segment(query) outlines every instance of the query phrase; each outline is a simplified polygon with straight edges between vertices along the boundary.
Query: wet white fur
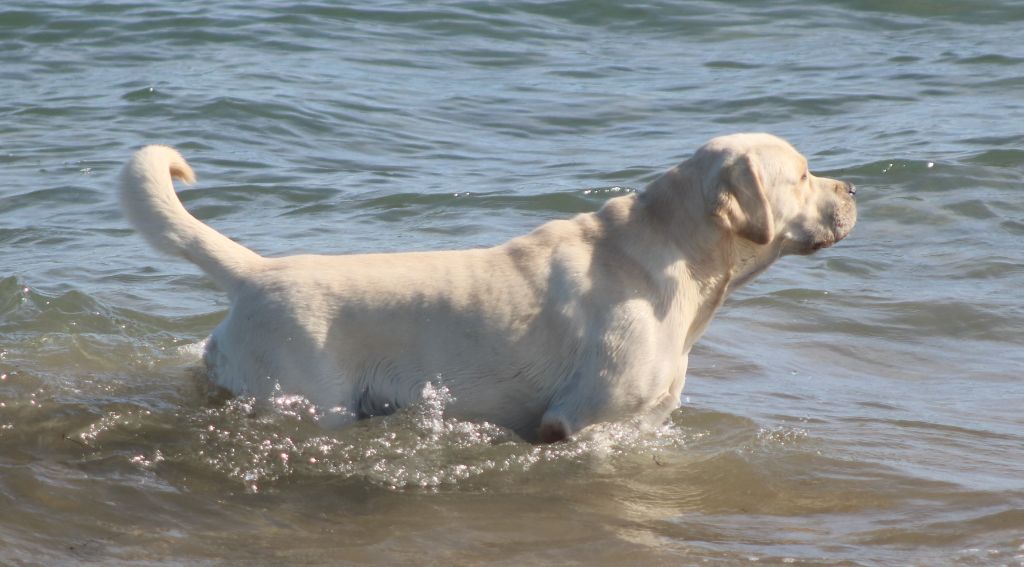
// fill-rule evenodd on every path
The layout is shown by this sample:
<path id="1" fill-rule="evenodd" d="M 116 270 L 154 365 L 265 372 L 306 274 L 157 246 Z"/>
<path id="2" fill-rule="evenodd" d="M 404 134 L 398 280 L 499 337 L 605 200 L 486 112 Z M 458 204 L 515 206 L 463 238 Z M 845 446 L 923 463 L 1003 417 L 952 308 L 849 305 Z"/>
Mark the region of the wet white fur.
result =
<path id="1" fill-rule="evenodd" d="M 729 292 L 761 271 L 782 254 L 810 252 L 838 241 L 851 230 L 856 217 L 848 184 L 808 175 L 806 160 L 783 140 L 764 134 L 739 134 L 715 139 L 637 194 L 611 199 L 598 211 L 544 224 L 532 232 L 492 248 L 418 253 L 261 257 L 189 215 L 174 192 L 172 177 L 194 182 L 192 170 L 176 150 L 158 145 L 138 150 L 121 175 L 121 199 L 126 216 L 155 248 L 193 261 L 229 294 L 231 310 L 209 340 L 205 358 L 213 381 L 235 393 L 268 398 L 276 384 L 285 393 L 302 395 L 321 408 L 343 408 L 345 419 L 388 412 L 417 401 L 427 381 L 442 383 L 455 398 L 446 409 L 450 416 L 505 425 L 529 440 L 556 441 L 594 423 L 644 415 L 659 421 L 678 405 L 691 348 Z"/>

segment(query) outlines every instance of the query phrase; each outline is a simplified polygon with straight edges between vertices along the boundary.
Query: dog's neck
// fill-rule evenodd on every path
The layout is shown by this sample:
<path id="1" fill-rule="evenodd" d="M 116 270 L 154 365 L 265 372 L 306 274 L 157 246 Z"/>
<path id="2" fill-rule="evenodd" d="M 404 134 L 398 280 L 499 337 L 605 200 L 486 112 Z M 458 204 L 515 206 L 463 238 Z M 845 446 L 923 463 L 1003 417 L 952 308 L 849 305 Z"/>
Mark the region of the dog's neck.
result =
<path id="1" fill-rule="evenodd" d="M 665 203 L 658 193 L 644 193 L 610 200 L 597 214 L 605 234 L 613 235 L 618 247 L 643 268 L 649 281 L 656 282 L 659 295 L 655 303 L 661 319 L 671 317 L 682 325 L 683 353 L 688 352 L 693 343 L 701 336 L 717 310 L 733 288 L 734 276 L 741 272 L 734 264 L 736 255 L 727 251 L 733 242 L 731 236 L 715 228 L 708 230 L 709 220 L 703 216 Z"/>
<path id="2" fill-rule="evenodd" d="M 768 245 L 758 245 L 738 237 L 734 239 L 731 252 L 734 259 L 732 263 L 733 268 L 727 293 L 731 293 L 748 283 L 766 270 L 771 263 L 778 259 L 781 254 L 781 247 L 773 243 Z"/>
<path id="3" fill-rule="evenodd" d="M 684 352 L 701 336 L 717 310 L 731 293 L 751 281 L 777 259 L 781 251 L 777 243 L 758 245 L 741 237 L 714 217 L 712 204 L 706 202 L 705 180 L 700 178 L 688 162 L 684 162 L 649 184 L 640 194 L 627 198 L 614 199 L 599 213 L 609 226 L 620 226 L 629 233 L 638 258 L 645 258 L 651 276 L 664 282 L 675 282 L 677 286 L 666 285 L 666 299 L 674 303 L 690 305 L 689 312 L 681 316 L 687 327 Z"/>

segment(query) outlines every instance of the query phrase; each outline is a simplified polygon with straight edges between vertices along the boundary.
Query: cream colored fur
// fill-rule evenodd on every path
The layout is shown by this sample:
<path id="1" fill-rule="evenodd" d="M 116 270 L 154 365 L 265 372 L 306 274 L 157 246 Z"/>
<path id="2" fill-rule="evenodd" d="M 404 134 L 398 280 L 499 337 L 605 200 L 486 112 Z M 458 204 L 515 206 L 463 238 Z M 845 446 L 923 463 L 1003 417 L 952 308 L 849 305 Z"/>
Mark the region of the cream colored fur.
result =
<path id="1" fill-rule="evenodd" d="M 139 150 L 121 172 L 121 200 L 127 217 L 155 248 L 193 261 L 229 295 L 231 308 L 208 342 L 205 359 L 213 382 L 233 392 L 267 398 L 276 391 L 306 396 L 332 424 L 389 412 L 417 401 L 428 381 L 446 387 L 455 398 L 445 409 L 450 416 L 499 424 L 530 440 L 557 441 L 592 424 L 640 416 L 661 422 L 679 403 L 690 350 L 728 294 L 784 254 L 807 254 L 846 237 L 856 219 L 852 185 L 810 175 L 806 160 L 786 142 L 768 134 L 739 134 L 713 139 L 682 164 L 668 171 L 638 194 L 610 199 L 599 211 L 550 222 L 525 235 L 491 248 L 455 251 L 263 258 L 190 216 L 176 196 L 171 178 L 194 182 L 192 170 L 173 148 L 152 145 Z"/>

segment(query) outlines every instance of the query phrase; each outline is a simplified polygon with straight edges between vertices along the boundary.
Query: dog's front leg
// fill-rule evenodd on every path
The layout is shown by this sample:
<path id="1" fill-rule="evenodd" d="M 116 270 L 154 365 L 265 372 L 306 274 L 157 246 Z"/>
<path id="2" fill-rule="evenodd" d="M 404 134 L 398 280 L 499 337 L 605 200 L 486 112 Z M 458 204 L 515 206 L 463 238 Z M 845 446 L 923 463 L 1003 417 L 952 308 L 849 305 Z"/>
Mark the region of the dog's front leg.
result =
<path id="1" fill-rule="evenodd" d="M 557 394 L 542 417 L 537 435 L 539 442 L 550 443 L 564 440 L 590 425 L 607 421 L 614 421 L 635 415 L 647 415 L 651 423 L 659 424 L 679 405 L 687 368 L 688 357 L 684 355 L 661 360 L 650 351 L 634 349 L 638 356 L 622 357 L 621 351 L 612 355 L 597 357 L 597 363 L 587 370 L 580 370 L 573 374 L 561 391 Z"/>
<path id="2" fill-rule="evenodd" d="M 555 395 L 541 419 L 537 435 L 539 442 L 552 443 L 564 440 L 589 425 L 610 419 L 614 403 L 611 382 L 608 378 L 609 371 L 591 357 L 591 363 L 575 371 Z"/>
<path id="3" fill-rule="evenodd" d="M 649 423 L 654 426 L 661 425 L 668 417 L 671 413 L 681 405 L 681 393 L 684 388 L 688 363 L 688 355 L 682 355 L 679 367 L 672 371 L 673 375 L 673 379 L 668 389 L 654 405 L 652 409 L 647 413 L 647 418 Z"/>

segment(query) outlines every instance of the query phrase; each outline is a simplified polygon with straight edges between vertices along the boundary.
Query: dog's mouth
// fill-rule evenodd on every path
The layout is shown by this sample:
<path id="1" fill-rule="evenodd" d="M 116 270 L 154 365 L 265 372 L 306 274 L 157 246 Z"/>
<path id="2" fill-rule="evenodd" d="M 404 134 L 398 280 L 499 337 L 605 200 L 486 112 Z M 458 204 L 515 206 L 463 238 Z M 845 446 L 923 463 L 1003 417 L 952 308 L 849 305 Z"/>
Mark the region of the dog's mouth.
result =
<path id="1" fill-rule="evenodd" d="M 831 215 L 830 229 L 825 231 L 823 238 L 814 242 L 811 252 L 831 247 L 845 238 L 851 233 L 857 218 L 856 209 L 851 200 L 848 205 L 842 206 Z"/>
<path id="2" fill-rule="evenodd" d="M 826 234 L 824 238 L 813 243 L 810 252 L 814 252 L 831 247 L 847 237 L 852 230 L 852 226 L 841 222 L 837 222 L 830 233 Z"/>
<path id="3" fill-rule="evenodd" d="M 841 238 L 837 239 L 832 239 L 820 241 L 813 244 L 810 251 L 811 253 L 816 252 L 823 249 L 829 248 L 836 244 Z"/>
<path id="4" fill-rule="evenodd" d="M 791 243 L 784 252 L 799 255 L 809 255 L 821 250 L 831 247 L 848 236 L 852 230 L 852 225 L 848 223 L 836 222 L 831 229 L 826 229 L 817 231 L 803 230 L 801 235 L 795 238 L 791 239 Z"/>
<path id="5" fill-rule="evenodd" d="M 822 249 L 831 247 L 848 236 L 852 230 L 852 225 L 841 221 L 838 221 L 834 226 L 832 233 L 829 237 L 817 244 L 815 249 Z"/>

